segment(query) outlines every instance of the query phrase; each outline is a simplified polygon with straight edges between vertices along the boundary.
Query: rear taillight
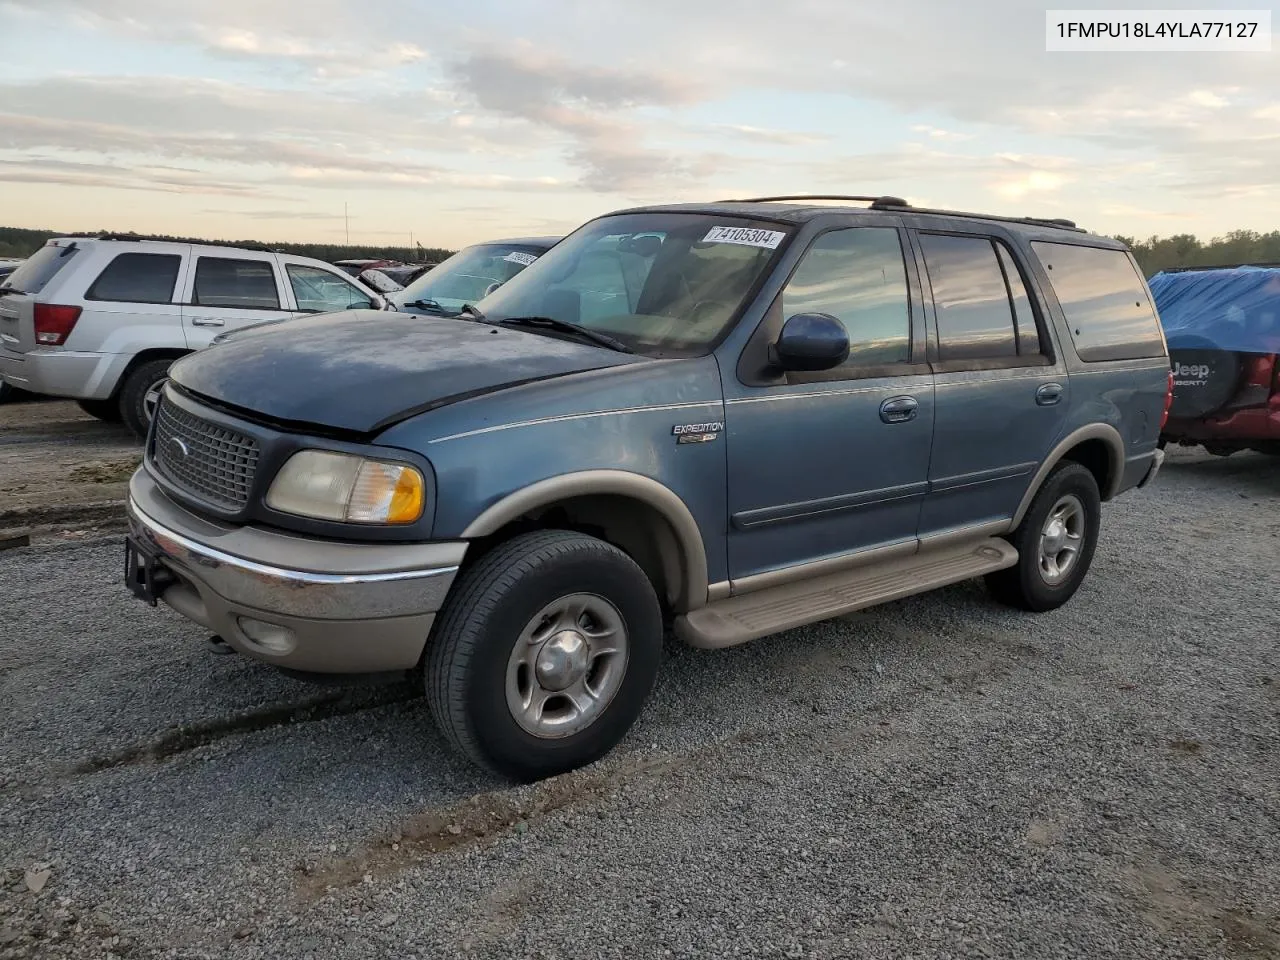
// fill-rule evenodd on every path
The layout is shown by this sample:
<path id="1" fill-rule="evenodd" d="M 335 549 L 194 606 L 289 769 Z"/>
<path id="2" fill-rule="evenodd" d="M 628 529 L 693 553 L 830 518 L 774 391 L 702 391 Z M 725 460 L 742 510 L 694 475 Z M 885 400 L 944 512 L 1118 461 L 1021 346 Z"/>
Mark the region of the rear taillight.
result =
<path id="1" fill-rule="evenodd" d="M 1245 384 L 1259 386 L 1269 390 L 1272 385 L 1273 376 L 1275 372 L 1276 355 L 1253 355 L 1245 365 Z"/>
<path id="2" fill-rule="evenodd" d="M 72 331 L 82 311 L 82 307 L 36 303 L 34 307 L 34 329 L 36 342 L 41 345 L 62 345 Z"/>
<path id="3" fill-rule="evenodd" d="M 1163 407 L 1162 416 L 1159 429 L 1163 430 L 1167 422 L 1173 400 L 1174 384 L 1174 375 L 1171 369 L 1168 374 L 1166 394 Z"/>

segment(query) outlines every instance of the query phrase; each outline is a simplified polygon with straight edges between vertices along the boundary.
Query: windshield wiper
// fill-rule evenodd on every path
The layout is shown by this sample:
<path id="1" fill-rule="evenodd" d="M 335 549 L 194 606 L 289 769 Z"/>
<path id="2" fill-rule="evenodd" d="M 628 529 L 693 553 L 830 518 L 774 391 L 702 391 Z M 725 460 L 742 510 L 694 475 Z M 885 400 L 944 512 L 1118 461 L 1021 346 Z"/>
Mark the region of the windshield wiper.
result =
<path id="1" fill-rule="evenodd" d="M 442 314 L 446 311 L 435 299 L 423 298 L 417 300 L 406 302 L 401 306 L 412 308 L 417 308 L 436 311 Z"/>
<path id="2" fill-rule="evenodd" d="M 499 325 L 522 326 L 550 329 L 573 334 L 601 346 L 620 352 L 630 354 L 635 352 L 630 347 L 618 340 L 607 335 L 576 324 L 544 316 L 529 316 L 525 317 L 508 317 L 493 322 Z"/>
<path id="3" fill-rule="evenodd" d="M 460 309 L 459 316 L 468 317 L 474 320 L 482 321 L 486 320 L 484 314 L 473 305 L 469 303 L 464 303 Z"/>

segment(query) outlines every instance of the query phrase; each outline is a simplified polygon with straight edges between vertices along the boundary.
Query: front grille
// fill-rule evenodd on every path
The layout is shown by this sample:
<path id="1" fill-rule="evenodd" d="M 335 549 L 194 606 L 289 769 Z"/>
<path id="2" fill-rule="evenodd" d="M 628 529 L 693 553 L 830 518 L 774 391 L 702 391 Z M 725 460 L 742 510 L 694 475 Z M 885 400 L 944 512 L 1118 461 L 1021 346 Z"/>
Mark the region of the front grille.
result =
<path id="1" fill-rule="evenodd" d="M 259 456 L 259 447 L 255 439 L 205 420 L 184 410 L 163 396 L 156 413 L 153 462 L 163 476 L 184 492 L 229 511 L 238 511 L 247 506 Z"/>

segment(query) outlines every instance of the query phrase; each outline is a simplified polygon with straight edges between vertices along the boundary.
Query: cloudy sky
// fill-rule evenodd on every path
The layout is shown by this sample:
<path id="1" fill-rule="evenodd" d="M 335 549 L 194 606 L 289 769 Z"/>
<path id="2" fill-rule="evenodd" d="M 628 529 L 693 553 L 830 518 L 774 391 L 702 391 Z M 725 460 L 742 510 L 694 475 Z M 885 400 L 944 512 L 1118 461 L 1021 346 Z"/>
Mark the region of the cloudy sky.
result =
<path id="1" fill-rule="evenodd" d="M 787 0 L 157 0 L 0 0 L 0 224 L 70 230 L 107 228 L 242 238 L 342 241 L 347 205 L 351 242 L 456 245 L 496 236 L 567 231 L 591 215 L 634 203 L 802 192 L 892 193 L 920 203 L 1072 218 L 1099 232 L 1146 235 L 1280 229 L 1280 44 L 1272 54 L 1046 54 L 1044 6 L 1024 0 Z"/>

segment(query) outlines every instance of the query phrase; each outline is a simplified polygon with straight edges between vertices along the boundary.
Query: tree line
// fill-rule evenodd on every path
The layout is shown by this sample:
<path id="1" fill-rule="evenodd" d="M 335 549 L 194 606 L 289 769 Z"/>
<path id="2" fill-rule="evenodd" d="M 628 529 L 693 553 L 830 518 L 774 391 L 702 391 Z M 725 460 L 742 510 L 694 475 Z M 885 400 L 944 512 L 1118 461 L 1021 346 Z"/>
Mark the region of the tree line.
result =
<path id="1" fill-rule="evenodd" d="M 1163 238 L 1154 236 L 1144 240 L 1121 236 L 1115 238 L 1129 246 L 1145 274 L 1149 277 L 1163 270 L 1178 267 L 1206 267 L 1251 263 L 1280 264 L 1280 230 L 1263 234 L 1247 230 L 1235 230 L 1205 243 L 1192 234 L 1181 234 Z"/>
<path id="2" fill-rule="evenodd" d="M 1116 237 L 1130 247 L 1148 278 L 1161 270 L 1177 267 L 1257 263 L 1280 264 L 1280 230 L 1264 233 L 1246 230 L 1236 230 L 1206 242 L 1189 233 L 1165 237 L 1153 236 L 1145 240 L 1122 236 Z M 385 258 L 411 262 L 439 262 L 454 252 L 443 248 L 416 247 L 283 242 L 266 244 L 256 241 L 236 241 L 231 246 L 265 247 L 282 252 L 311 257 L 328 262 L 345 259 Z M 50 237 L 72 235 L 43 230 L 0 227 L 0 257 L 26 257 L 43 245 Z M 129 233 L 116 236 L 191 242 L 221 242 Z"/>
<path id="3" fill-rule="evenodd" d="M 27 257 L 42 246 L 50 238 L 60 236 L 98 236 L 109 235 L 123 238 L 216 244 L 252 248 L 267 248 L 279 252 L 310 257 L 327 262 L 348 259 L 392 259 L 405 262 L 439 262 L 455 252 L 444 248 L 400 245 L 358 245 L 287 242 L 265 243 L 258 241 L 214 241 L 185 237 L 103 231 L 84 233 L 57 233 L 52 231 L 5 227 L 0 227 L 0 257 Z"/>

